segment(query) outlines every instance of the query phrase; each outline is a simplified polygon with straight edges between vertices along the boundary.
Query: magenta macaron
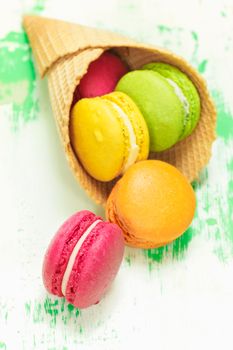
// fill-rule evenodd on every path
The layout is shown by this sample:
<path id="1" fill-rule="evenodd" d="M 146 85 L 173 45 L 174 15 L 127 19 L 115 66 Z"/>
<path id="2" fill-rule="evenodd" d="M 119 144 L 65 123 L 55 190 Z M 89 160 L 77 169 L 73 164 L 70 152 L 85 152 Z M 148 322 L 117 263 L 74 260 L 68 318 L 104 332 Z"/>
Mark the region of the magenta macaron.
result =
<path id="1" fill-rule="evenodd" d="M 79 98 L 89 98 L 103 95 L 112 92 L 115 88 L 118 82 L 122 76 L 128 72 L 128 68 L 121 58 L 112 53 L 106 50 L 98 59 L 94 61 L 90 64 L 87 72 L 81 80 L 78 87 L 76 94 Z"/>
<path id="2" fill-rule="evenodd" d="M 124 242 L 122 232 L 118 226 L 108 222 L 104 222 L 102 218 L 84 209 L 70 217 L 60 228 L 52 240 L 46 252 L 43 267 L 43 282 L 48 292 L 61 297 L 65 297 L 68 302 L 79 308 L 85 308 L 90 306 L 99 302 L 115 277 L 122 261 L 124 250 Z"/>

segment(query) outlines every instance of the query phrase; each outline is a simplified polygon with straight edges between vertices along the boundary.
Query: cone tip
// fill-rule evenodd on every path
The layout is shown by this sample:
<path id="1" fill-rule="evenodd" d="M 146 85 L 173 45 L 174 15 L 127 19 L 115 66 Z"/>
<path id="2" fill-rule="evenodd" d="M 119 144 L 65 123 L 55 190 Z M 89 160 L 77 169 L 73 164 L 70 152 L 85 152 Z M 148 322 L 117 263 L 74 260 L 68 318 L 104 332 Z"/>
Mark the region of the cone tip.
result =
<path id="1" fill-rule="evenodd" d="M 31 21 L 39 18 L 39 16 L 35 15 L 28 14 L 24 14 L 22 17 L 22 21 L 23 27 L 26 27 Z"/>

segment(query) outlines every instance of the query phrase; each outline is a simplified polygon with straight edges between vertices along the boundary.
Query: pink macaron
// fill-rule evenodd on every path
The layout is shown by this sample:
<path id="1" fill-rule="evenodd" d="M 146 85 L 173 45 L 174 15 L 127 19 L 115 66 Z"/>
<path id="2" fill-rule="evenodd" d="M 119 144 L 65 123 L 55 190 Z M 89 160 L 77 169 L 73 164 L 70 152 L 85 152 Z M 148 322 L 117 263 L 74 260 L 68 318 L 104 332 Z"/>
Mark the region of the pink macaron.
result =
<path id="1" fill-rule="evenodd" d="M 113 92 L 118 82 L 122 76 L 128 72 L 128 68 L 124 62 L 119 57 L 112 53 L 108 51 L 106 51 L 96 60 L 90 64 L 87 72 L 81 80 L 79 85 L 77 89 L 76 95 L 82 98 L 87 98 L 99 96 Z"/>
<path id="2" fill-rule="evenodd" d="M 122 232 L 118 226 L 102 220 L 103 219 L 84 209 L 70 217 L 60 228 L 52 240 L 46 252 L 43 265 L 43 282 L 48 292 L 61 297 L 65 297 L 68 302 L 79 308 L 85 308 L 90 306 L 99 302 L 115 277 L 122 261 L 124 250 L 124 242 Z"/>

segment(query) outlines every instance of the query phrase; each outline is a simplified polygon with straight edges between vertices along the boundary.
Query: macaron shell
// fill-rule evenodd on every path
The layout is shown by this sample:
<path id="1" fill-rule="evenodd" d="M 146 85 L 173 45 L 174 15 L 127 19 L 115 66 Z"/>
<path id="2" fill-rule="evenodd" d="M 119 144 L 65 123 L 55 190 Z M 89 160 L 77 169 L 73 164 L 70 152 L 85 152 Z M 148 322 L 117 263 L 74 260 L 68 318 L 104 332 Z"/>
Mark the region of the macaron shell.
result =
<path id="1" fill-rule="evenodd" d="M 67 220 L 65 222 L 60 228 L 52 240 L 47 250 L 44 258 L 42 276 L 43 274 L 43 280 L 45 287 L 49 293 L 54 294 L 59 296 L 63 296 L 61 289 L 61 284 L 64 273 L 70 256 L 77 242 L 82 235 L 92 223 L 101 218 L 86 210 L 76 213 Z"/>
<path id="2" fill-rule="evenodd" d="M 140 111 L 136 105 L 131 98 L 127 95 L 121 92 L 116 92 L 103 96 L 102 98 L 113 102 L 119 106 L 124 112 L 128 117 L 130 121 L 134 131 L 136 138 L 136 142 L 139 147 L 139 153 L 136 161 L 144 160 L 147 159 L 149 151 L 149 134 L 147 126 L 145 121 Z"/>
<path id="3" fill-rule="evenodd" d="M 118 81 L 128 70 L 128 68 L 121 58 L 110 52 L 106 51 L 95 61 L 90 64 L 88 71 L 83 78 L 82 78 L 78 87 L 78 91 L 81 98 L 87 98 L 99 96 L 109 93 L 113 91 Z"/>
<path id="4" fill-rule="evenodd" d="M 191 80 L 181 71 L 177 68 L 168 64 L 159 62 L 155 62 L 143 66 L 142 69 L 147 70 L 151 70 L 160 74 L 164 77 L 170 79 L 176 83 L 180 88 L 187 99 L 189 103 L 189 113 L 185 121 L 184 131 L 179 140 L 181 140 L 190 135 L 197 124 L 200 116 L 200 98 L 197 90 L 195 86 Z"/>
<path id="5" fill-rule="evenodd" d="M 164 162 L 153 160 L 149 160 L 140 162 L 131 166 L 113 190 L 108 200 L 106 208 L 107 217 L 110 221 L 117 222 L 124 232 L 125 241 L 130 245 L 134 247 L 149 248 L 161 246 L 172 241 L 182 234 L 188 227 L 193 219 L 195 208 L 195 196 L 191 186 L 180 172 L 174 167 Z"/>
<path id="6" fill-rule="evenodd" d="M 129 152 L 129 136 L 128 131 L 122 120 L 110 102 L 99 97 L 91 99 L 81 99 L 74 107 L 71 114 L 70 129 L 70 133 L 73 147 L 77 155 L 81 161 L 84 167 L 91 176 L 100 181 L 110 181 L 119 175 L 121 171 L 126 158 Z"/>
<path id="7" fill-rule="evenodd" d="M 158 152 L 165 150 L 173 146 L 179 139 L 183 131 L 184 125 L 184 109 L 179 99 L 176 95 L 172 86 L 159 74 L 155 72 L 147 70 L 129 72 L 121 78 L 117 85 L 115 90 L 123 92 L 131 97 L 139 108 L 146 121 L 148 127 L 150 138 L 150 150 Z"/>
<path id="8" fill-rule="evenodd" d="M 79 308 L 84 308 L 94 304 L 98 303 L 103 296 L 115 277 L 123 257 L 124 249 L 124 241 L 122 232 L 118 226 L 110 223 L 103 222 L 97 224 L 97 225 L 83 243 L 75 261 L 66 289 L 66 299 L 75 306 Z"/>
<path id="9" fill-rule="evenodd" d="M 117 189 L 118 185 L 116 184 L 110 194 L 107 201 L 106 210 L 106 216 L 109 221 L 116 224 L 122 229 L 124 236 L 124 240 L 126 245 L 138 248 L 145 248 L 143 249 L 155 248 L 163 246 L 168 244 L 172 242 L 172 240 L 170 241 L 166 241 L 158 243 L 142 240 L 141 241 L 128 231 L 128 227 L 125 225 L 123 221 L 121 222 L 116 213 L 115 205 Z"/>

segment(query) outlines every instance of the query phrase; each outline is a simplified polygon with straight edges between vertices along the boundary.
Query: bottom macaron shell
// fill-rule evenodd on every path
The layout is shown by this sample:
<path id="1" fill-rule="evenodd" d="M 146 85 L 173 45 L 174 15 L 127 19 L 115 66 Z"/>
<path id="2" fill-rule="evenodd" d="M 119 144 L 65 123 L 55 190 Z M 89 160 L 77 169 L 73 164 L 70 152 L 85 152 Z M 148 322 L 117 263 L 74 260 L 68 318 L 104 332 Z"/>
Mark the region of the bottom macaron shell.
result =
<path id="1" fill-rule="evenodd" d="M 52 240 L 46 252 L 43 265 L 43 273 L 42 271 L 44 285 L 48 292 L 59 296 L 63 296 L 61 289 L 61 285 L 63 276 L 68 262 L 69 257 L 74 247 L 81 236 L 92 223 L 96 220 L 101 219 L 94 214 L 84 209 L 83 211 L 76 213 L 69 218 L 60 228 Z"/>
<path id="2" fill-rule="evenodd" d="M 92 305 L 98 303 L 103 296 L 113 280 L 120 266 L 123 257 L 124 249 L 124 245 L 123 234 L 119 227 L 114 224 L 104 222 L 100 222 L 94 229 L 84 242 L 77 256 L 67 285 L 65 296 L 68 302 L 79 308 L 84 308 Z"/>

